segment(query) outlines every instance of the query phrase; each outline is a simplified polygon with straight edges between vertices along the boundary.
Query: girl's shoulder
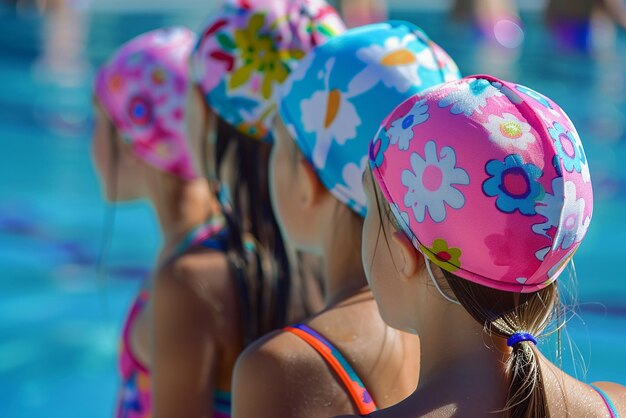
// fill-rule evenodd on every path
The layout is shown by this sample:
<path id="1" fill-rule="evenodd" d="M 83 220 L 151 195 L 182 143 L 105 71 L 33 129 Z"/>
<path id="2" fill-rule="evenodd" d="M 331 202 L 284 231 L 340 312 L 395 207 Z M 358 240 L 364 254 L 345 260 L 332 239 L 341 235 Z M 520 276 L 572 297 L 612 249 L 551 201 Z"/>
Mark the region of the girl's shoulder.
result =
<path id="1" fill-rule="evenodd" d="M 413 389 L 418 371 L 417 361 L 419 350 L 417 337 L 411 336 L 405 343 L 403 334 L 388 328 L 381 319 L 374 300 L 366 294 L 325 310 L 299 324 L 272 333 L 259 340 L 246 349 L 237 362 L 234 380 L 235 416 L 259 416 L 257 411 L 249 408 L 262 406 L 262 417 L 293 416 L 293 411 L 299 411 L 299 416 L 333 416 L 350 413 L 355 407 L 342 373 L 361 379 L 368 392 L 385 405 L 399 401 Z M 383 388 L 391 388 L 388 394 Z"/>
<path id="2" fill-rule="evenodd" d="M 175 280 L 194 289 L 205 291 L 210 290 L 214 291 L 221 290 L 225 290 L 224 287 L 231 288 L 233 283 L 231 268 L 227 255 L 222 252 L 207 248 L 195 248 L 180 255 L 163 267 L 160 276 L 160 280 Z"/>
<path id="3" fill-rule="evenodd" d="M 553 416 L 609 416 L 613 417 L 616 412 L 618 416 L 626 416 L 626 387 L 616 383 L 606 382 L 586 383 L 571 376 L 553 364 L 543 358 L 542 365 L 542 374 L 547 397 L 551 412 L 554 412 Z"/>
<path id="4" fill-rule="evenodd" d="M 238 301 L 236 284 L 232 278 L 231 270 L 227 257 L 224 253 L 207 249 L 200 249 L 182 254 L 164 265 L 157 271 L 153 284 L 153 310 L 162 312 L 173 320 L 178 316 L 184 321 L 184 312 L 188 313 L 187 317 L 195 315 L 195 322 L 207 332 L 213 332 L 227 340 L 236 338 L 238 327 Z M 179 315 L 172 315 L 176 311 Z"/>
<path id="5" fill-rule="evenodd" d="M 360 301 L 351 305 L 347 308 L 339 307 L 328 308 L 303 320 L 299 323 L 272 332 L 252 343 L 239 358 L 236 371 L 242 375 L 247 373 L 256 374 L 260 371 L 265 371 L 269 373 L 268 378 L 284 379 L 288 385 L 292 385 L 304 372 L 318 380 L 331 375 L 325 362 L 318 352 L 312 348 L 310 343 L 292 331 L 294 327 L 303 326 L 317 331 L 331 341 L 340 340 L 346 340 L 343 336 L 347 333 L 354 334 L 354 328 L 359 327 L 365 320 L 356 313 L 367 314 L 376 309 L 375 302 L 372 300 L 368 302 L 369 306 L 359 308 Z M 338 335 L 343 335 L 339 339 Z"/>
<path id="6" fill-rule="evenodd" d="M 603 396 L 608 408 L 612 408 L 614 413 L 616 413 L 622 417 L 626 417 L 626 386 L 612 382 L 594 382 L 593 385 L 598 392 Z"/>
<path id="7" fill-rule="evenodd" d="M 304 341 L 292 333 L 280 329 L 261 338 L 246 348 L 237 361 L 233 382 L 234 416 L 252 416 L 259 417 L 294 416 L 294 411 L 307 412 L 311 416 L 331 416 L 344 411 L 335 407 L 348 404 L 350 400 L 337 383 L 333 375 L 328 372 L 328 367 L 322 358 Z M 333 402 L 319 402 L 329 399 Z"/>

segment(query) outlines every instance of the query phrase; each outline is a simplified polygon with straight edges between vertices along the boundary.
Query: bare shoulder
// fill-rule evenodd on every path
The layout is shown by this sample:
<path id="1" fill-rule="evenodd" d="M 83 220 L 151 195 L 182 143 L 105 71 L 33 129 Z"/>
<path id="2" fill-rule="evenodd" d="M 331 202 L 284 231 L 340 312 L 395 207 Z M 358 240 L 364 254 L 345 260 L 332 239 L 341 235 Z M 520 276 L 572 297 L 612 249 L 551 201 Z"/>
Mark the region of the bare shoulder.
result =
<path id="1" fill-rule="evenodd" d="M 167 265 L 171 277 L 191 285 L 198 285 L 200 280 L 215 283 L 230 282 L 230 270 L 227 258 L 225 254 L 221 252 L 206 249 L 192 252 L 186 253 L 178 257 Z"/>
<path id="2" fill-rule="evenodd" d="M 541 363 L 542 373 L 547 396 L 551 411 L 555 411 L 554 416 L 598 416 L 599 412 L 602 417 L 608 413 L 607 407 L 602 398 L 592 386 L 571 376 L 543 357 Z M 615 383 L 605 382 L 598 382 L 592 384 L 606 393 L 621 415 L 626 414 L 626 387 Z"/>
<path id="3" fill-rule="evenodd" d="M 268 369 L 272 371 L 272 376 L 279 378 L 288 378 L 302 371 L 308 371 L 309 368 L 314 368 L 319 365 L 321 360 L 307 343 L 291 333 L 281 330 L 277 330 L 261 338 L 250 345 L 242 354 L 237 363 L 237 371 L 243 374 L 249 372 L 254 372 L 258 369 Z M 280 366 L 278 370 L 274 370 L 275 366 Z"/>
<path id="4" fill-rule="evenodd" d="M 626 416 L 626 386 L 619 384 L 611 382 L 594 382 L 593 385 L 605 392 L 617 410 L 620 416 Z"/>
<path id="5" fill-rule="evenodd" d="M 210 250 L 183 254 L 160 269 L 155 281 L 155 287 L 159 287 L 187 293 L 187 297 L 192 297 L 201 302 L 207 302 L 214 303 L 219 300 L 230 301 L 235 294 L 235 287 L 231 275 L 229 264 L 225 254 Z"/>
<path id="6" fill-rule="evenodd" d="M 187 316 L 196 315 L 194 322 L 205 329 L 229 340 L 235 337 L 238 318 L 237 308 L 238 304 L 236 285 L 232 279 L 229 264 L 225 254 L 210 250 L 202 250 L 184 254 L 162 267 L 157 274 L 154 281 L 155 310 L 163 310 L 165 315 L 183 318 L 183 313 L 188 312 Z"/>
<path id="7" fill-rule="evenodd" d="M 233 388 L 235 403 L 233 409 L 234 417 L 307 417 L 330 416 L 348 412 L 343 404 L 350 404 L 348 399 L 323 360 L 307 343 L 291 333 L 283 331 L 275 331 L 260 339 L 248 347 L 239 358 L 235 367 Z M 336 400 L 333 402 L 325 402 L 326 399 Z"/>

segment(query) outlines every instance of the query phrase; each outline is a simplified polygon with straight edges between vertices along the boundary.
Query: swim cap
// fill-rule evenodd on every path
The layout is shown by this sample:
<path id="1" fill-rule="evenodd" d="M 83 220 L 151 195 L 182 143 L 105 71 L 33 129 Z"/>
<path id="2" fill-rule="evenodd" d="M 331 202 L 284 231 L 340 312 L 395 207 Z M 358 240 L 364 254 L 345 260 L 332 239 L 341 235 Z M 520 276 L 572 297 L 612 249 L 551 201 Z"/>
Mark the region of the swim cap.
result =
<path id="1" fill-rule="evenodd" d="M 592 216 L 593 197 L 588 165 L 578 133 L 564 111 L 550 99 L 526 87 L 485 75 L 478 75 L 451 82 L 416 95 L 400 104 L 384 121 L 370 148 L 370 164 L 373 175 L 390 205 L 392 213 L 417 248 L 442 268 L 460 277 L 494 289 L 516 292 L 531 292 L 541 289 L 555 280 L 574 254 L 586 232 Z"/>
<path id="2" fill-rule="evenodd" d="M 192 55 L 192 68 L 194 81 L 198 84 L 209 106 L 224 120 L 245 134 L 256 139 L 271 140 L 270 129 L 276 113 L 275 91 L 277 86 L 283 83 L 298 62 L 313 47 L 323 43 L 328 38 L 343 32 L 345 26 L 336 11 L 323 0 L 230 0 L 214 14 L 210 16 Z"/>
<path id="3" fill-rule="evenodd" d="M 132 149 L 136 156 L 157 169 L 185 179 L 191 179 L 196 177 L 185 138 L 184 106 L 188 75 L 188 58 L 195 41 L 195 35 L 187 29 L 179 27 L 152 31 L 141 35 L 124 44 L 117 52 L 98 72 L 95 83 L 95 95 L 108 115 L 123 139 L 132 145 Z"/>
<path id="4" fill-rule="evenodd" d="M 396 21 L 370 25 L 350 30 L 313 50 L 283 85 L 279 102 L 280 116 L 304 155 L 313 165 L 320 179 L 333 195 L 360 215 L 365 216 L 365 195 L 361 183 L 361 175 L 366 166 L 369 140 L 374 136 L 383 117 L 399 103 L 426 88 L 460 77 L 457 66 L 443 50 L 431 41 L 421 29 L 410 23 Z"/>

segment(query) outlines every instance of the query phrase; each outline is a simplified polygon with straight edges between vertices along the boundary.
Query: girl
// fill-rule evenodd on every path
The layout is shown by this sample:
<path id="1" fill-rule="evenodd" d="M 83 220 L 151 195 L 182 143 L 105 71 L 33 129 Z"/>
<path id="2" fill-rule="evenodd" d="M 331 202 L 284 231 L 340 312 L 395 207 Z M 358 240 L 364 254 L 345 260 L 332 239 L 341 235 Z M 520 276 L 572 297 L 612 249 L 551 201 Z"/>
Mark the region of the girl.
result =
<path id="1" fill-rule="evenodd" d="M 118 409 L 120 416 L 228 416 L 230 408 L 230 379 L 235 359 L 250 336 L 248 329 L 242 330 L 243 324 L 258 332 L 255 322 L 263 315 L 263 326 L 270 327 L 273 323 L 284 324 L 286 319 L 280 317 L 289 271 L 279 240 L 273 253 L 260 244 L 253 248 L 251 244 L 260 241 L 261 232 L 269 239 L 278 235 L 271 223 L 264 223 L 259 229 L 240 233 L 229 228 L 230 219 L 222 215 L 222 208 L 203 180 L 194 180 L 205 187 L 203 199 L 192 199 L 187 190 L 168 186 L 171 178 L 141 165 L 135 155 L 151 154 L 148 163 L 159 158 L 166 159 L 159 167 L 187 178 L 194 176 L 189 156 L 184 144 L 185 94 L 187 90 L 188 59 L 194 40 L 189 32 L 184 45 L 174 36 L 170 38 L 158 31 L 159 36 L 142 38 L 129 44 L 99 73 L 95 96 L 103 109 L 97 131 L 97 156 L 106 181 L 111 164 L 108 143 L 122 150 L 117 167 L 111 174 L 125 179 L 115 194 L 119 198 L 137 197 L 144 188 L 150 188 L 150 195 L 160 217 L 167 218 L 179 229 L 178 220 L 192 213 L 201 223 L 208 219 L 207 226 L 185 238 L 169 233 L 169 227 L 164 227 L 166 242 L 151 292 L 142 292 L 132 310 L 125 328 L 122 361 L 124 384 Z M 253 16 L 265 16 L 255 9 L 243 10 L 232 7 L 217 13 L 216 19 L 239 18 L 238 24 L 221 25 L 225 33 L 218 34 L 221 41 L 228 39 L 228 29 L 238 28 Z M 228 70 L 232 72 L 245 67 L 253 57 L 246 45 L 229 45 L 231 59 Z M 241 296 L 244 291 L 264 303 L 275 305 L 263 311 L 249 310 L 245 319 L 240 317 L 240 310 L 248 306 Z M 243 280 L 248 277 L 267 279 L 267 287 L 238 289 L 233 279 Z M 239 35 L 238 40 L 250 42 L 267 29 L 259 27 Z M 281 65 L 282 55 L 275 54 L 264 61 L 270 65 Z M 260 269 L 251 276 L 241 267 L 262 265 L 265 270 Z M 123 143 L 113 138 L 121 135 L 134 146 L 126 152 Z M 305 25 L 315 20 L 304 15 L 293 21 Z M 272 43 L 280 34 L 290 36 L 289 28 L 269 38 Z M 263 103 L 270 108 L 273 99 L 270 95 Z M 145 169 L 148 174 L 139 176 L 136 171 Z M 108 182 L 114 192 L 118 182 Z M 271 212 L 265 209 L 262 213 L 266 219 Z M 226 104 L 232 98 L 227 96 L 221 99 Z M 253 119 L 246 113 L 241 121 Z M 238 250 L 239 259 L 233 255 L 233 248 Z M 260 199 L 254 194 L 254 203 Z"/>
<path id="2" fill-rule="evenodd" d="M 538 417 L 561 416 L 616 416 L 626 414 L 626 388 L 609 382 L 588 385 L 571 377 L 547 360 L 534 346 L 553 318 L 559 318 L 557 278 L 566 267 L 583 239 L 591 220 L 593 199 L 588 164 L 578 134 L 566 114 L 553 101 L 526 87 L 487 76 L 474 76 L 440 86 L 404 101 L 385 120 L 370 148 L 370 168 L 364 175 L 368 209 L 363 231 L 363 265 L 383 318 L 391 326 L 419 335 L 421 343 L 420 384 L 412 395 L 394 407 L 370 415 L 374 417 L 473 416 Z M 408 138 L 405 147 L 400 147 L 394 127 L 402 123 L 402 138 Z M 424 117 L 407 121 L 407 115 L 418 107 Z"/>
<path id="3" fill-rule="evenodd" d="M 187 86 L 188 58 L 196 38 L 189 30 L 182 28 L 170 28 L 146 33 L 124 44 L 98 72 L 95 84 L 96 121 L 93 144 L 93 156 L 107 199 L 115 202 L 141 198 L 149 199 L 158 216 L 164 243 L 159 255 L 155 276 L 157 280 L 170 274 L 176 260 L 183 260 L 202 246 L 220 247 L 224 222 L 220 216 L 209 216 L 212 212 L 212 202 L 206 181 L 196 174 L 185 140 L 184 109 L 184 96 Z M 151 337 L 148 305 L 152 304 L 152 285 L 147 281 L 138 295 L 124 326 L 119 364 L 122 380 L 117 409 L 117 417 L 145 417 L 151 414 Z M 204 333 L 205 320 L 198 314 L 198 319 L 189 323 L 188 328 Z M 200 389 L 207 389 L 199 403 L 212 405 L 205 399 L 214 387 L 190 381 Z M 193 298 L 189 298 L 189 303 L 199 313 L 206 309 Z M 192 275 L 200 274 L 202 269 L 195 269 L 187 274 L 176 273 L 188 280 Z"/>
<path id="4" fill-rule="evenodd" d="M 393 330 L 382 322 L 367 286 L 360 260 L 360 236 L 365 208 L 360 176 L 367 160 L 367 143 L 376 130 L 376 116 L 382 110 L 424 88 L 458 77 L 458 70 L 453 61 L 418 28 L 409 23 L 395 22 L 388 24 L 377 24 L 351 30 L 314 49 L 282 86 L 279 104 L 280 122 L 274 131 L 276 141 L 271 156 L 271 179 L 272 201 L 285 237 L 294 247 L 321 255 L 324 265 L 325 309 L 301 323 L 272 334 L 249 348 L 240 358 L 235 371 L 233 412 L 235 417 L 319 417 L 352 412 L 367 412 L 399 402 L 415 388 L 418 365 L 418 339 Z M 413 116 L 418 121 L 423 116 L 417 111 Z"/>
<path id="5" fill-rule="evenodd" d="M 184 285 L 190 283 L 200 286 L 210 264 L 218 261 L 210 259 L 196 259 L 201 247 L 216 249 L 223 247 L 225 221 L 219 214 L 206 182 L 195 173 L 185 140 L 184 107 L 188 68 L 187 62 L 196 38 L 188 29 L 172 28 L 145 33 L 125 44 L 99 71 L 95 82 L 96 124 L 93 145 L 93 156 L 109 201 L 120 201 L 147 197 L 157 213 L 164 241 L 159 257 L 153 283 L 145 283 L 128 315 L 122 338 L 120 361 L 122 381 L 117 410 L 117 417 L 146 417 L 152 414 L 151 392 L 154 380 L 150 373 L 156 361 L 151 354 L 153 334 L 169 333 L 172 339 L 168 345 L 187 344 L 187 356 L 181 356 L 171 365 L 188 376 L 184 380 L 166 369 L 162 374 L 171 380 L 173 396 L 185 392 L 185 402 L 179 409 L 186 416 L 207 416 L 203 413 L 213 407 L 209 395 L 213 389 L 229 388 L 222 383 L 213 384 L 209 376 L 219 362 L 202 353 L 210 353 L 220 342 L 213 335 L 209 303 L 200 299 L 207 291 L 190 292 Z M 165 289 L 168 293 L 169 307 L 155 309 L 154 317 L 150 317 L 151 308 L 160 303 Z M 170 329 L 173 322 L 185 323 L 178 331 Z M 190 337 L 194 333 L 207 339 L 192 341 Z M 206 357 L 203 368 L 193 362 Z M 211 286 L 219 286 L 220 280 L 214 277 Z"/>
<path id="6" fill-rule="evenodd" d="M 227 225 L 227 235 L 219 252 L 204 249 L 197 257 L 178 261 L 172 272 L 201 268 L 201 272 L 186 279 L 171 277 L 156 281 L 154 304 L 154 355 L 154 411 L 157 416 L 209 416 L 207 390 L 219 389 L 214 411 L 229 414 L 229 393 L 235 359 L 247 344 L 265 333 L 303 316 L 308 308 L 309 297 L 302 301 L 290 296 L 307 294 L 298 287 L 300 272 L 294 272 L 271 209 L 266 178 L 271 137 L 267 126 L 275 113 L 275 90 L 310 48 L 343 31 L 343 24 L 334 10 L 321 0 L 248 0 L 230 1 L 209 18 L 191 57 L 192 82 L 188 90 L 188 137 L 198 157 L 196 164 L 207 176 L 213 189 L 211 213 L 223 216 Z M 187 408 L 188 398 L 203 398 L 195 409 Z M 193 309 L 192 297 L 206 310 Z M 191 386 L 195 382 L 208 382 L 203 386 Z M 218 193 L 222 201 L 213 198 Z M 184 370 L 179 363 L 190 367 Z"/>

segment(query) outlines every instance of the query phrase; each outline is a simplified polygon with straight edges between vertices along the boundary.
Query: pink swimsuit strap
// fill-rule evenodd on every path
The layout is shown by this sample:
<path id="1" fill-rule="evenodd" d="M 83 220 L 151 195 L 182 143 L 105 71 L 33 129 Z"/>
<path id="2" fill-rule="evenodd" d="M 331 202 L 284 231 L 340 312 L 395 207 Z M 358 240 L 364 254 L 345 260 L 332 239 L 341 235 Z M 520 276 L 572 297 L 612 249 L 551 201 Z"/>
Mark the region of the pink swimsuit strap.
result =
<path id="1" fill-rule="evenodd" d="M 129 312 L 123 328 L 119 363 L 122 380 L 122 385 L 119 396 L 117 411 L 117 418 L 148 418 L 152 414 L 151 405 L 150 371 L 133 352 L 131 342 L 131 330 L 138 317 L 148 302 L 149 292 L 144 289 L 138 295 Z M 223 242 L 226 229 L 224 217 L 216 216 L 195 228 L 184 238 L 171 258 L 170 261 L 191 248 L 198 245 L 217 250 L 225 250 Z M 215 412 L 214 417 L 228 417 L 230 403 L 225 401 L 225 397 L 218 397 L 214 394 Z"/>
<path id="2" fill-rule="evenodd" d="M 147 367 L 135 356 L 131 348 L 130 334 L 132 326 L 134 323 L 137 317 L 141 312 L 148 301 L 149 293 L 147 290 L 142 290 L 137 297 L 133 305 L 132 306 L 123 329 L 122 342 L 122 355 L 125 355 L 132 364 L 132 366 L 147 374 L 149 374 Z"/>

